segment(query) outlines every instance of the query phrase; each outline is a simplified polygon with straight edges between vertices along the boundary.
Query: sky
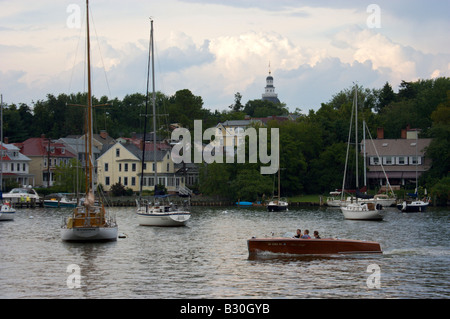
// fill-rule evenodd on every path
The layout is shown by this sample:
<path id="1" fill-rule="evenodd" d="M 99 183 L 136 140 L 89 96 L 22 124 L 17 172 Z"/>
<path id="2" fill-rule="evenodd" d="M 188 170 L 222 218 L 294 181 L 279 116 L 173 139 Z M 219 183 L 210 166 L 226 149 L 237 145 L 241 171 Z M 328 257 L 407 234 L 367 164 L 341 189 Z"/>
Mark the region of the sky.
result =
<path id="1" fill-rule="evenodd" d="M 293 112 L 298 108 L 304 113 L 319 109 L 322 103 L 330 101 L 333 95 L 357 83 L 363 87 L 379 89 L 388 81 L 396 92 L 402 80 L 413 81 L 450 75 L 450 0 L 271 0 L 234 0 L 224 1 L 202 0 L 91 0 L 91 43 L 93 74 L 93 94 L 98 97 L 105 95 L 112 99 L 135 93 L 145 94 L 146 88 L 150 17 L 154 22 L 156 89 L 170 96 L 179 90 L 187 89 L 204 100 L 203 108 L 222 111 L 234 102 L 235 92 L 241 92 L 243 105 L 249 100 L 261 99 L 270 67 L 277 96 Z M 47 94 L 67 94 L 86 91 L 85 60 L 85 0 L 0 0 L 0 91 L 6 104 L 27 103 L 31 108 L 36 101 L 46 99 Z"/>

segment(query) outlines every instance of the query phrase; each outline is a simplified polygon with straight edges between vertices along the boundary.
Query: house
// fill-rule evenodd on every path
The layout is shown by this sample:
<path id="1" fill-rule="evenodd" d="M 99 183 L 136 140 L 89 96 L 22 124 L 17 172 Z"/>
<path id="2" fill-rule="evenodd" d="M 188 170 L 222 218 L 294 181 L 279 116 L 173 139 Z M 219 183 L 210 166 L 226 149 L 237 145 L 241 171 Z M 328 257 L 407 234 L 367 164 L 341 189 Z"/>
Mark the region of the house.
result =
<path id="1" fill-rule="evenodd" d="M 84 169 L 86 166 L 86 149 L 85 140 L 82 138 L 72 138 L 69 137 L 65 138 L 61 138 L 54 142 L 58 143 L 62 143 L 65 146 L 67 150 L 74 154 L 76 154 L 76 157 L 81 164 L 81 165 Z M 94 159 L 94 165 L 96 169 L 96 161 L 100 155 L 100 150 L 95 146 L 92 147 L 92 152 Z"/>
<path id="2" fill-rule="evenodd" d="M 379 128 L 377 134 L 377 139 L 371 140 L 366 140 L 362 142 L 366 149 L 367 177 L 369 184 L 374 184 L 385 185 L 386 181 L 383 169 L 384 169 L 391 185 L 404 185 L 408 183 L 415 183 L 417 178 L 430 169 L 431 165 L 431 160 L 425 157 L 426 148 L 430 145 L 432 139 L 427 138 L 421 139 L 418 138 L 418 130 L 410 129 L 402 130 L 402 139 L 384 139 L 384 130 Z"/>
<path id="3" fill-rule="evenodd" d="M 30 138 L 21 143 L 14 143 L 19 148 L 21 153 L 31 159 L 29 166 L 29 173 L 34 175 L 35 181 L 33 186 L 40 186 L 49 187 L 53 185 L 55 178 L 54 172 L 57 166 L 63 163 L 68 164 L 72 158 L 77 156 L 66 148 L 64 144 L 50 140 L 43 135 L 39 138 Z"/>
<path id="4" fill-rule="evenodd" d="M 1 153 L 1 163 L 0 168 L 2 179 L 2 190 L 5 189 L 4 185 L 7 184 L 7 180 L 18 184 L 20 187 L 35 186 L 35 181 L 34 174 L 30 174 L 29 170 L 31 159 L 21 153 L 19 148 L 12 144 L 6 144 L 2 143 L 0 147 Z"/>
<path id="5" fill-rule="evenodd" d="M 108 132 L 104 130 L 100 130 L 100 134 L 93 134 L 93 146 L 97 147 L 100 150 L 102 150 L 104 146 L 111 145 L 116 143 L 115 139 L 109 136 Z M 86 137 L 86 135 L 82 135 L 79 139 L 84 141 Z"/>
<path id="6" fill-rule="evenodd" d="M 171 158 L 169 149 L 153 151 L 145 151 L 144 162 L 144 175 L 141 174 L 142 160 L 142 150 L 133 144 L 127 144 L 117 143 L 106 148 L 97 160 L 98 170 L 98 183 L 104 185 L 104 190 L 109 191 L 112 185 L 119 183 L 136 192 L 140 191 L 140 182 L 143 177 L 143 190 L 154 190 L 155 181 L 154 176 L 155 167 L 154 162 L 154 157 L 156 154 L 156 167 L 158 180 L 157 183 L 165 186 L 169 193 L 176 193 L 180 187 L 184 187 L 185 181 L 183 176 L 176 175 L 176 170 L 173 162 Z"/>

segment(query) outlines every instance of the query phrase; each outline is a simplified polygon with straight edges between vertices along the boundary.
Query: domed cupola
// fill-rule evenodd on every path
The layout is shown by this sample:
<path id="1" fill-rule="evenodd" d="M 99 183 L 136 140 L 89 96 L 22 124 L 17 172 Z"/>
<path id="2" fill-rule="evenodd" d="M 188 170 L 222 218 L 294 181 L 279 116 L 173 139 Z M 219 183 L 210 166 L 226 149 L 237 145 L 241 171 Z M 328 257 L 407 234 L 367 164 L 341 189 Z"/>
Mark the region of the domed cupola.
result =
<path id="1" fill-rule="evenodd" d="M 280 103 L 276 93 L 275 92 L 275 88 L 273 85 L 273 80 L 274 80 L 271 74 L 270 66 L 270 62 L 269 64 L 269 74 L 266 78 L 266 82 L 265 93 L 262 94 L 262 100 L 266 100 L 270 101 L 274 103 Z"/>

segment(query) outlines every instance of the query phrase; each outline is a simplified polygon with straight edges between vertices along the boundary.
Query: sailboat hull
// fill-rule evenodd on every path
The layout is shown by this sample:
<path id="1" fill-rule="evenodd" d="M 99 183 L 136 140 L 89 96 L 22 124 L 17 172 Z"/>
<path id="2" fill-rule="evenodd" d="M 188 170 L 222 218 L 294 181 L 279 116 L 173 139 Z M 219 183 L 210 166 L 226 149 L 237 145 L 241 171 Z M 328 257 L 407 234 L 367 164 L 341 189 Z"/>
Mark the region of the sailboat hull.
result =
<path id="1" fill-rule="evenodd" d="M 371 206 L 375 206 L 373 204 L 359 203 L 353 203 L 346 206 L 341 206 L 340 208 L 345 218 L 349 220 L 370 220 L 379 221 L 383 219 L 383 216 L 381 215 L 381 211 Z"/>
<path id="2" fill-rule="evenodd" d="M 267 205 L 267 209 L 269 212 L 273 212 L 286 211 L 288 210 L 288 205 L 276 204 L 269 204 Z"/>
<path id="3" fill-rule="evenodd" d="M 118 227 L 79 227 L 75 228 L 65 228 L 61 229 L 61 237 L 63 241 L 81 242 L 100 241 L 116 241 L 118 236 Z"/>
<path id="4" fill-rule="evenodd" d="M 190 212 L 176 211 L 178 212 L 156 213 L 138 213 L 138 221 L 139 225 L 144 226 L 153 226 L 170 227 L 185 226 L 191 215 Z"/>
<path id="5" fill-rule="evenodd" d="M 398 203 L 397 208 L 403 212 L 425 212 L 427 207 L 429 204 L 429 203 L 421 201 L 417 201 L 409 202 L 405 201 L 401 204 L 399 204 Z"/>
<path id="6" fill-rule="evenodd" d="M 252 238 L 247 241 L 249 254 L 251 256 L 267 253 L 280 254 L 307 255 L 325 255 L 348 254 L 362 254 L 366 253 L 375 254 L 380 254 L 382 251 L 379 243 L 375 242 L 354 240 L 327 238 L 329 239 L 306 239 L 284 238 L 264 238 L 260 239 L 256 238 Z"/>

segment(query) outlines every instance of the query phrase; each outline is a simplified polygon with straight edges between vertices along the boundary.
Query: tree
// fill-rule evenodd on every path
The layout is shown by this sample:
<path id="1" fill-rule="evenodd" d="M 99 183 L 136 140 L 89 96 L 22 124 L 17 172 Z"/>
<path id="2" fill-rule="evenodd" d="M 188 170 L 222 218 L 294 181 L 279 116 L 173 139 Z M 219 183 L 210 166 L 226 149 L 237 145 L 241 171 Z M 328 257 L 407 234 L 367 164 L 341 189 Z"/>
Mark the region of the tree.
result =
<path id="1" fill-rule="evenodd" d="M 229 106 L 230 109 L 235 112 L 240 112 L 243 108 L 244 107 L 241 103 L 242 96 L 238 91 L 235 95 L 235 103 Z"/>
<path id="2" fill-rule="evenodd" d="M 388 82 L 386 82 L 382 89 L 379 91 L 378 96 L 378 102 L 376 105 L 375 110 L 376 112 L 380 112 L 384 109 L 383 108 L 387 106 L 391 103 L 395 101 L 396 97 L 396 95 L 393 90 L 391 86 Z"/>
<path id="3" fill-rule="evenodd" d="M 56 167 L 55 172 L 55 185 L 59 191 L 64 192 L 78 192 L 82 190 L 82 188 L 84 192 L 85 180 L 85 175 L 81 167 L 82 164 L 75 158 L 72 158 L 66 165 L 63 161 Z"/>

